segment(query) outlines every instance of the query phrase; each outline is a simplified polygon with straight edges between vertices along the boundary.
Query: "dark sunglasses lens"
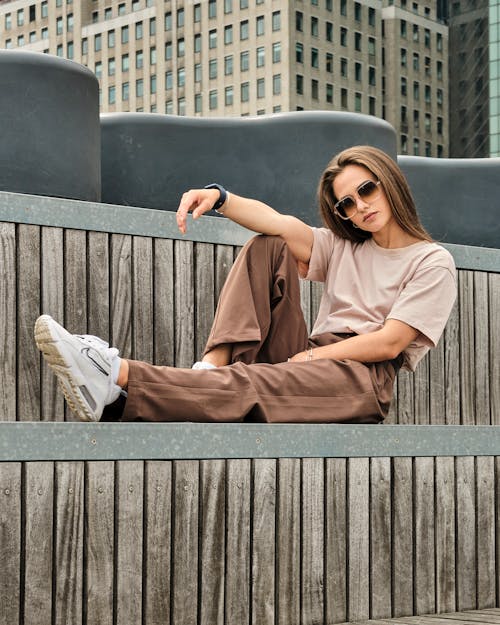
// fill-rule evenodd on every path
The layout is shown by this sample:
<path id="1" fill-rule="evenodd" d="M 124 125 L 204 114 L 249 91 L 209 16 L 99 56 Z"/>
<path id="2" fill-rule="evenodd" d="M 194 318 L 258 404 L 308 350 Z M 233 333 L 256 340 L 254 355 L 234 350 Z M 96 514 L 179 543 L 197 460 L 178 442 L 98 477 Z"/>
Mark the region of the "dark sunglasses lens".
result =
<path id="1" fill-rule="evenodd" d="M 355 209 L 355 204 L 354 200 L 350 197 L 346 197 L 337 204 L 337 209 L 340 214 L 346 217 Z"/>
<path id="2" fill-rule="evenodd" d="M 378 186 L 375 182 L 371 181 L 367 181 L 361 185 L 358 189 L 358 194 L 361 198 L 365 200 L 369 200 L 373 197 L 378 193 Z"/>

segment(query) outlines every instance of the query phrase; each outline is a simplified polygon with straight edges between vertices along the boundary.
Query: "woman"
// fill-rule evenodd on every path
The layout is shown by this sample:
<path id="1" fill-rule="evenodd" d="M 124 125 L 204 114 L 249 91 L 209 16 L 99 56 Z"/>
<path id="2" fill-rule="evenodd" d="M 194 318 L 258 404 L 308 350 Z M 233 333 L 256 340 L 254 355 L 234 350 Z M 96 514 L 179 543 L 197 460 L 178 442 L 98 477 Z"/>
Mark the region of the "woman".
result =
<path id="1" fill-rule="evenodd" d="M 58 377 L 69 404 L 82 420 L 229 421 L 378 423 L 388 414 L 395 375 L 402 365 L 412 370 L 427 351 L 438 343 L 456 297 L 455 267 L 451 255 L 429 237 L 419 221 L 407 182 L 397 166 L 382 150 L 361 145 L 341 152 L 329 164 L 321 178 L 318 191 L 320 208 L 325 228 L 312 228 L 294 217 L 281 214 L 261 202 L 230 194 L 217 184 L 184 193 L 177 212 L 178 229 L 184 234 L 189 211 L 195 219 L 214 208 L 239 224 L 267 236 L 256 236 L 242 249 L 225 284 L 202 361 L 191 370 L 157 366 L 118 358 L 118 351 L 95 337 L 71 335 L 46 314 L 36 321 L 35 336 L 38 346 Z M 324 282 L 324 291 L 313 332 L 309 338 L 300 305 L 298 271 L 303 278 Z"/>

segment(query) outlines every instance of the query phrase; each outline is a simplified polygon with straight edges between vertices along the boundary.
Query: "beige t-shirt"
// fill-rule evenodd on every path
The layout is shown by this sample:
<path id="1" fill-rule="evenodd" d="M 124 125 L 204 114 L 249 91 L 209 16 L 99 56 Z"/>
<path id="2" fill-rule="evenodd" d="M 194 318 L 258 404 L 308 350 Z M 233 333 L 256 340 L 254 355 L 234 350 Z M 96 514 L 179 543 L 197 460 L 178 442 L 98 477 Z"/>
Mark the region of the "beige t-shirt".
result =
<path id="1" fill-rule="evenodd" d="M 363 334 L 373 332 L 382 328 L 386 319 L 397 319 L 406 323 L 420 332 L 417 338 L 405 351 L 405 368 L 414 370 L 417 363 L 431 347 L 435 347 L 444 329 L 456 297 L 456 271 L 452 255 L 437 243 L 419 242 L 403 248 L 388 249 L 378 246 L 372 238 L 358 244 L 341 238 L 326 228 L 313 228 L 314 239 L 311 258 L 305 279 L 325 283 L 318 314 L 311 336 L 326 332 Z"/>

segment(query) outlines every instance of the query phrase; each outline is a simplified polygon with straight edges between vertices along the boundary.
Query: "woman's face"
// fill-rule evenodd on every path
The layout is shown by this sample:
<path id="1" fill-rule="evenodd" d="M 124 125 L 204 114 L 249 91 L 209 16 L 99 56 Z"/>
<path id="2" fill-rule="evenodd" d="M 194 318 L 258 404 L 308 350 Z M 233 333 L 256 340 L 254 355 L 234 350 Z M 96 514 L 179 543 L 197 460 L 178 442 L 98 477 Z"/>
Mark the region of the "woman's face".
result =
<path id="1" fill-rule="evenodd" d="M 354 225 L 363 230 L 373 233 L 379 232 L 395 221 L 388 200 L 380 184 L 372 196 L 374 197 L 362 198 L 357 191 L 364 182 L 369 181 L 377 182 L 376 178 L 369 170 L 362 166 L 352 164 L 345 167 L 341 173 L 336 176 L 333 185 L 334 194 L 338 201 L 349 195 L 355 202 L 354 213 L 349 212 L 350 220 Z"/>

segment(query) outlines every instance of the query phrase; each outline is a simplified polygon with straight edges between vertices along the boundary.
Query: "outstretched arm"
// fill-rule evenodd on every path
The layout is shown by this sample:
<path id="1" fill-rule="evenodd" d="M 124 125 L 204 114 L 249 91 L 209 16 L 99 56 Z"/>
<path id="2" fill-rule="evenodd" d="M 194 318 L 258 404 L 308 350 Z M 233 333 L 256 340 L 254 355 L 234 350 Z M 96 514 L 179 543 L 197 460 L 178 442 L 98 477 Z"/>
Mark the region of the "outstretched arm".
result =
<path id="1" fill-rule="evenodd" d="M 419 331 L 404 322 L 394 319 L 388 319 L 382 329 L 371 333 L 354 336 L 334 344 L 313 348 L 312 353 L 312 359 L 325 358 L 339 360 L 349 359 L 361 362 L 379 362 L 394 359 L 403 351 L 417 338 Z M 310 359 L 307 351 L 295 355 L 289 360 L 293 362 L 304 361 Z"/>
<path id="2" fill-rule="evenodd" d="M 264 234 L 281 236 L 289 247 L 292 254 L 296 260 L 302 263 L 308 263 L 311 255 L 313 240 L 312 228 L 294 216 L 283 215 L 264 203 L 259 201 L 238 196 L 233 193 L 229 193 L 228 198 L 223 207 L 225 217 L 253 231 Z M 192 212 L 194 220 L 211 210 L 220 195 L 218 189 L 195 189 L 183 194 L 177 213 L 177 223 L 180 231 L 185 235 L 187 213 Z"/>

